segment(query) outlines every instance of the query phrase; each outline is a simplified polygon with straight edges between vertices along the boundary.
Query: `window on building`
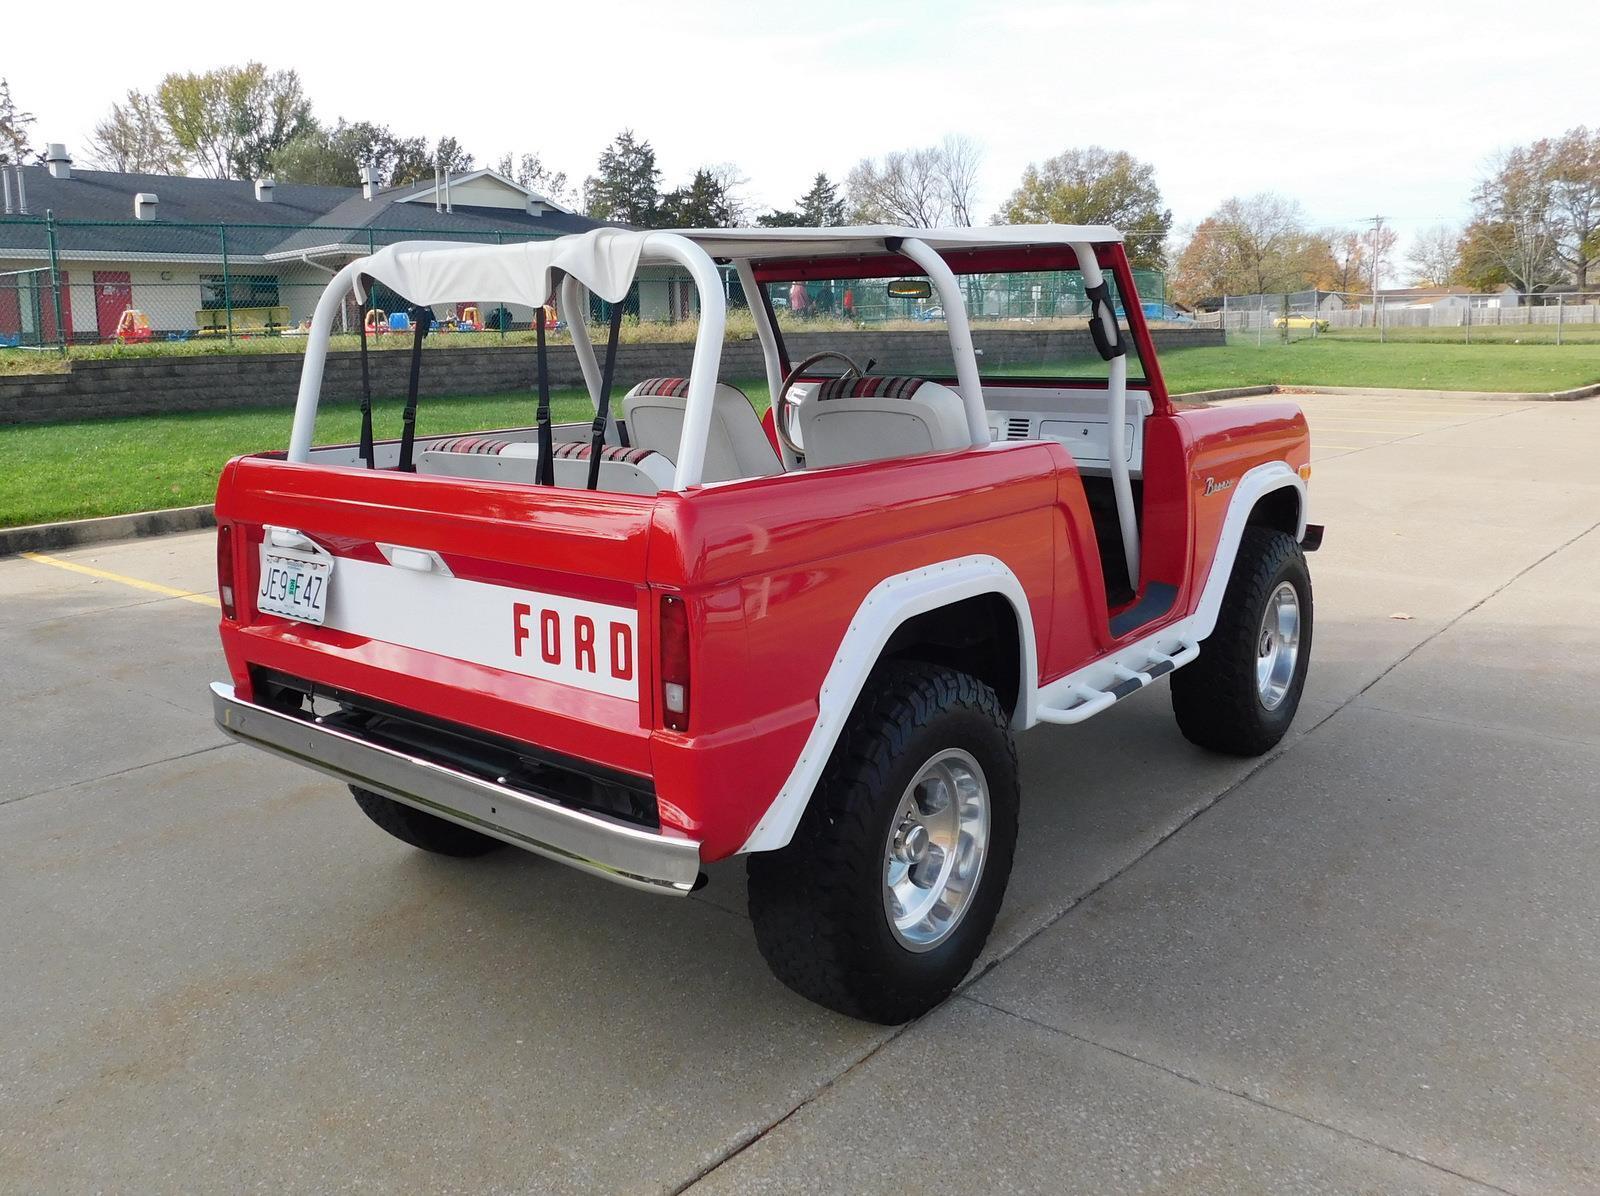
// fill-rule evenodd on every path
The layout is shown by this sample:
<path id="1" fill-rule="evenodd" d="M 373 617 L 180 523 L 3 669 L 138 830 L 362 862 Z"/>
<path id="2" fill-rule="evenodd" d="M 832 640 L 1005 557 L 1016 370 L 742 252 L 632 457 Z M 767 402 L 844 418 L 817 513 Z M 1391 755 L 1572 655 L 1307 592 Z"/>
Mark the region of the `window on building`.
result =
<path id="1" fill-rule="evenodd" d="M 276 307 L 280 305 L 278 277 L 271 275 L 232 274 L 225 281 L 223 275 L 200 275 L 202 294 L 202 308 L 211 310 L 251 308 Z"/>

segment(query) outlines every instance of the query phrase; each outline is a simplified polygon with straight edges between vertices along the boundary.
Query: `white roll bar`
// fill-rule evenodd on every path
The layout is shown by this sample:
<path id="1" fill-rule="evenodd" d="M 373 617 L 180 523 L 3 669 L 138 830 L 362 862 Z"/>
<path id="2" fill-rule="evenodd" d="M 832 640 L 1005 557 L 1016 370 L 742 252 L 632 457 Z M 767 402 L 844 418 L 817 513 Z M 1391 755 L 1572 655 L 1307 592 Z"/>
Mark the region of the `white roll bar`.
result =
<path id="1" fill-rule="evenodd" d="M 1127 360 L 1125 353 L 1110 359 L 1108 383 L 1108 445 L 1109 467 L 1130 585 L 1137 593 L 1140 577 L 1140 539 L 1132 494 L 1125 433 Z M 1098 287 L 1104 279 L 1092 244 L 1078 242 L 1071 244 L 1086 288 Z M 1107 340 L 1114 342 L 1119 338 L 1114 313 L 1108 308 L 1090 317 L 1100 318 Z"/>
<path id="2" fill-rule="evenodd" d="M 587 325 L 589 293 L 587 289 L 570 274 L 563 278 L 560 290 L 560 310 L 564 316 L 592 403 L 598 412 L 602 377 L 593 347 L 588 334 Z"/>
<path id="3" fill-rule="evenodd" d="M 313 436 L 326 356 L 334 320 L 360 272 L 363 261 L 359 259 L 342 268 L 333 278 L 319 299 L 314 312 L 309 333 L 291 432 L 287 461 L 303 463 L 308 460 Z"/>
<path id="4" fill-rule="evenodd" d="M 943 307 L 956 370 L 958 387 L 962 396 L 972 446 L 979 447 L 990 444 L 990 432 L 965 302 L 957 277 L 940 255 L 923 241 L 909 237 L 900 242 L 899 252 L 922 268 L 939 294 Z"/>
<path id="5" fill-rule="evenodd" d="M 660 232 L 646 235 L 639 257 L 680 263 L 695 281 L 700 297 L 700 319 L 692 360 L 684 423 L 675 470 L 674 489 L 681 490 L 700 484 L 711 422 L 726 319 L 726 299 L 717 269 L 707 252 L 679 234 Z M 334 322 L 366 262 L 360 258 L 338 270 L 319 299 L 311 321 L 291 432 L 288 461 L 302 463 L 309 460 L 328 349 Z M 591 397 L 598 405 L 601 379 L 599 367 L 586 329 L 586 288 L 568 275 L 560 289 L 561 301 L 568 313 L 567 321 Z"/>
<path id="6" fill-rule="evenodd" d="M 760 285 L 756 280 L 749 259 L 736 259 L 733 263 L 755 326 L 757 336 L 763 351 L 764 368 L 768 384 L 771 405 L 776 409 L 778 405 L 778 391 L 783 381 L 783 370 L 775 331 L 768 317 L 769 307 L 765 302 L 758 302 Z"/>

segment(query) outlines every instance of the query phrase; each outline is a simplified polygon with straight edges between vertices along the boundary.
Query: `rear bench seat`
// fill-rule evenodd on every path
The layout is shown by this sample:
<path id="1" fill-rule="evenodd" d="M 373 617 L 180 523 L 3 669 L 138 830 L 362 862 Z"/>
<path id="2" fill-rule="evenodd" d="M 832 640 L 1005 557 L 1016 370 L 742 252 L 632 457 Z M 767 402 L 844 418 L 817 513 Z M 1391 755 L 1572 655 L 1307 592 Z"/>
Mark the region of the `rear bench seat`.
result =
<path id="1" fill-rule="evenodd" d="M 539 453 L 536 442 L 471 435 L 430 442 L 420 447 L 418 472 L 444 476 L 536 484 Z M 652 496 L 671 486 L 676 472 L 672 463 L 663 455 L 648 449 L 608 445 L 602 449 L 598 490 Z M 553 476 L 557 487 L 583 489 L 587 484 L 592 445 L 588 442 L 566 441 L 554 445 Z"/>

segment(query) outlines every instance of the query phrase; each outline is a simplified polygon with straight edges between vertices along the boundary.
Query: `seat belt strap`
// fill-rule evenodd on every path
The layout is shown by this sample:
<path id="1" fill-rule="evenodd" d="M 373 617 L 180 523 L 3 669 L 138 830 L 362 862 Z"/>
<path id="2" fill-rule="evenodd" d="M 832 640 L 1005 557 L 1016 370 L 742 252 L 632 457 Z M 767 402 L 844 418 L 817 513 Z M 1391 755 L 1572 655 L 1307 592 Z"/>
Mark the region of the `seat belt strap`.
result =
<path id="1" fill-rule="evenodd" d="M 602 375 L 601 385 L 592 431 L 587 490 L 597 490 L 600 466 L 604 449 L 605 430 L 609 421 L 610 399 L 614 378 L 616 356 L 622 318 L 622 302 L 612 304 L 608 345 Z"/>
<path id="2" fill-rule="evenodd" d="M 363 279 L 363 291 L 367 294 L 359 309 L 360 360 L 362 389 L 360 407 L 361 418 L 359 456 L 365 462 L 368 469 L 375 469 L 375 456 L 373 440 L 372 404 L 366 321 L 371 308 L 370 280 Z"/>
<path id="3" fill-rule="evenodd" d="M 554 485 L 553 448 L 553 433 L 546 335 L 546 314 L 544 305 L 539 305 L 535 315 L 538 405 L 537 410 L 537 432 L 538 458 L 536 468 L 536 485 Z"/>
<path id="4" fill-rule="evenodd" d="M 433 315 L 431 308 L 412 306 L 409 311 L 413 324 L 413 342 L 408 383 L 407 400 L 403 416 L 403 423 L 398 470 L 402 472 L 414 472 L 413 455 L 416 412 L 418 399 L 423 342 L 431 326 Z"/>

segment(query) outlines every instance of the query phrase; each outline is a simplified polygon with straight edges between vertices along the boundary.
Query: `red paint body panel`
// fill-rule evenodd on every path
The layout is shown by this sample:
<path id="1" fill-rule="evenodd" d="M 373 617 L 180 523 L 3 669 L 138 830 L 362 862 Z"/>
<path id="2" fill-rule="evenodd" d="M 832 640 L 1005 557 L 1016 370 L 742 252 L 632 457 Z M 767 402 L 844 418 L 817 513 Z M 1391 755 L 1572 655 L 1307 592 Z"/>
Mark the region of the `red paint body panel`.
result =
<path id="1" fill-rule="evenodd" d="M 1177 409 L 1168 400 L 1121 246 L 1100 249 L 1101 264 L 1116 275 L 1155 409 L 1144 428 L 1142 586 L 1157 581 L 1178 587 L 1178 600 L 1158 621 L 1112 638 L 1094 525 L 1079 472 L 1067 448 L 1052 441 L 1030 441 L 760 478 L 647 497 L 287 462 L 279 454 L 239 458 L 224 470 L 216 507 L 219 523 L 231 524 L 239 620 L 222 620 L 222 639 L 235 685 L 249 698 L 251 665 L 267 667 L 653 780 L 663 829 L 699 840 L 708 862 L 739 850 L 787 780 L 815 723 L 822 683 L 864 598 L 887 577 L 973 554 L 999 558 L 1015 575 L 1026 598 L 1039 669 L 1023 686 L 1049 683 L 1194 612 L 1216 551 L 1233 486 L 1206 495 L 1207 478 L 1233 483 L 1261 462 L 1308 463 L 1309 443 L 1304 416 L 1289 402 Z M 298 529 L 364 578 L 388 563 L 380 544 L 437 552 L 470 596 L 473 583 L 633 609 L 637 622 L 637 701 L 355 634 L 259 614 L 254 607 L 264 526 Z M 681 599 L 689 628 L 687 725 L 682 731 L 665 729 L 657 682 L 658 630 L 663 594 Z M 1071 265 L 1070 249 L 967 255 L 957 268 L 1050 268 Z M 826 263 L 833 276 L 899 273 L 904 259 L 881 256 Z M 801 263 L 768 263 L 759 278 L 798 278 Z"/>

